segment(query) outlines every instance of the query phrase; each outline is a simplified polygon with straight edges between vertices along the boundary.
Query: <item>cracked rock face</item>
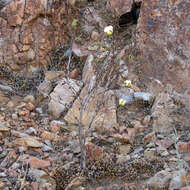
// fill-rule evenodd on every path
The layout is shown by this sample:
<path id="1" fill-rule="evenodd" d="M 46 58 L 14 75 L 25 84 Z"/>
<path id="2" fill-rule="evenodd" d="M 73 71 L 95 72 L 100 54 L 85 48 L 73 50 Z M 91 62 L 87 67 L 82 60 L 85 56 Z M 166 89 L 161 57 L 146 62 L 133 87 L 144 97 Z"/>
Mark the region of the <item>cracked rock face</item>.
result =
<path id="1" fill-rule="evenodd" d="M 14 0 L 2 6 L 0 1 L 0 26 L 0 64 L 6 64 L 10 66 L 13 70 L 23 70 L 23 65 L 29 72 L 31 67 L 38 68 L 40 64 L 44 66 L 47 66 L 50 60 L 48 54 L 52 49 L 56 47 L 57 43 L 60 42 L 64 43 L 65 37 L 63 30 L 64 18 L 60 18 L 60 14 L 64 14 L 65 10 L 65 5 L 63 2 L 58 6 L 56 7 L 57 1 L 39 0 L 41 1 L 35 0 L 24 1 L 22 0 Z"/>
<path id="2" fill-rule="evenodd" d="M 190 17 L 189 13 L 190 7 L 190 3 L 188 0 L 176 1 L 144 0 L 141 6 L 140 17 L 138 21 L 138 40 L 139 44 L 144 60 L 142 60 L 144 73 L 150 77 L 156 78 L 164 83 L 164 84 L 169 83 L 173 85 L 179 92 L 183 92 L 190 89 L 190 50 L 190 34 Z"/>

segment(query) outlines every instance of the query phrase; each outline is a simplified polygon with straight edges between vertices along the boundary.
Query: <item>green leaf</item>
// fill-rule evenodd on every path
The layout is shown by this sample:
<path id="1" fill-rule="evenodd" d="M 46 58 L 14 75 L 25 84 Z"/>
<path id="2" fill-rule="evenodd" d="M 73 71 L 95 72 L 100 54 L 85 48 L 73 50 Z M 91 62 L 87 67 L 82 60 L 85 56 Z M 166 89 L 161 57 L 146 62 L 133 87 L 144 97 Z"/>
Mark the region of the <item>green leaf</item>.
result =
<path id="1" fill-rule="evenodd" d="M 77 18 L 76 20 L 75 18 L 72 22 L 71 26 L 74 27 L 76 27 L 78 22 Z"/>

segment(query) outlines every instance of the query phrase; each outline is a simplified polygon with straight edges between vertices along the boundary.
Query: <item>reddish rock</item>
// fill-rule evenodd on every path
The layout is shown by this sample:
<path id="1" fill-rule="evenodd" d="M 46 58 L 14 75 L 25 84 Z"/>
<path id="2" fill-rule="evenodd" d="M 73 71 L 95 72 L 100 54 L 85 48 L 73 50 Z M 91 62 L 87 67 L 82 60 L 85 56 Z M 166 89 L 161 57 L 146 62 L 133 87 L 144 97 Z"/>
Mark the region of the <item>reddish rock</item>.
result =
<path id="1" fill-rule="evenodd" d="M 57 135 L 47 131 L 44 131 L 41 135 L 42 140 L 47 140 L 56 141 L 60 139 L 60 136 Z"/>
<path id="2" fill-rule="evenodd" d="M 147 144 L 151 142 L 154 142 L 155 138 L 155 132 L 152 132 L 148 134 L 142 139 L 144 140 L 142 140 L 144 144 Z"/>
<path id="3" fill-rule="evenodd" d="M 38 190 L 38 183 L 36 182 L 32 182 L 31 185 L 33 190 Z"/>
<path id="4" fill-rule="evenodd" d="M 70 71 L 70 78 L 72 79 L 76 79 L 79 75 L 79 71 L 76 67 L 71 73 Z"/>
<path id="5" fill-rule="evenodd" d="M 115 13 L 118 17 L 126 13 L 131 11 L 133 2 L 133 0 L 109 0 L 108 2 L 108 6 L 111 10 L 111 11 Z"/>
<path id="6" fill-rule="evenodd" d="M 134 124 L 134 128 L 135 128 L 137 132 L 143 132 L 145 130 L 145 126 L 142 125 L 140 121 L 135 121 Z"/>
<path id="7" fill-rule="evenodd" d="M 49 161 L 39 159 L 35 157 L 30 157 L 29 160 L 29 164 L 31 168 L 36 168 L 37 169 L 42 168 L 46 168 L 50 166 L 51 165 Z"/>
<path id="8" fill-rule="evenodd" d="M 168 138 L 165 138 L 161 140 L 158 140 L 154 143 L 157 145 L 162 147 L 166 149 L 170 147 L 172 147 L 170 146 L 174 144 L 174 141 L 173 141 Z"/>
<path id="9" fill-rule="evenodd" d="M 19 110 L 19 114 L 18 112 L 19 116 L 29 116 L 29 111 L 28 110 L 24 108 L 25 109 Z"/>
<path id="10" fill-rule="evenodd" d="M 127 131 L 130 138 L 130 141 L 133 141 L 136 135 L 136 133 L 134 132 L 136 132 L 135 128 L 127 128 Z"/>
<path id="11" fill-rule="evenodd" d="M 40 148 L 44 145 L 42 143 L 38 141 L 34 138 L 30 137 L 24 137 L 20 138 L 17 138 L 14 142 L 15 147 L 16 145 L 23 146 L 31 147 L 36 148 Z"/>
<path id="12" fill-rule="evenodd" d="M 100 147 L 92 143 L 88 142 L 85 146 L 86 146 L 86 154 L 88 159 L 92 161 L 95 160 L 101 159 L 103 155 L 103 149 Z"/>
<path id="13" fill-rule="evenodd" d="M 1 180 L 0 183 L 0 188 L 3 188 L 5 185 Z"/>
<path id="14" fill-rule="evenodd" d="M 98 41 L 100 38 L 100 36 L 98 32 L 96 31 L 92 31 L 91 37 L 94 41 Z"/>
<path id="15" fill-rule="evenodd" d="M 99 187 L 97 187 L 96 190 L 101 190 L 105 189 L 101 186 Z"/>
<path id="16" fill-rule="evenodd" d="M 62 15 L 65 13 L 65 3 L 63 2 L 59 3 L 59 6 L 57 6 L 58 1 L 38 0 L 30 0 L 25 3 L 25 1 L 18 0 L 14 0 L 7 4 L 1 11 L 0 24 L 0 39 L 1 37 L 0 48 L 1 53 L 0 56 L 0 63 L 5 63 L 9 65 L 12 69 L 17 70 L 21 69 L 20 65 L 28 64 L 33 65 L 39 69 L 39 63 L 46 67 L 50 61 L 48 56 L 47 56 L 50 51 L 55 48 L 58 43 L 64 43 L 67 36 L 65 35 L 64 30 L 68 30 L 65 27 L 65 20 Z M 30 70 L 30 67 L 27 67 L 26 71 Z M 23 15 L 27 15 L 26 17 Z"/>
<path id="17" fill-rule="evenodd" d="M 35 107 L 32 103 L 28 103 L 26 106 L 26 107 L 29 111 L 33 111 L 35 108 Z"/>
<path id="18" fill-rule="evenodd" d="M 190 42 L 189 34 L 190 30 L 189 7 L 189 0 L 180 1 L 170 0 L 172 1 L 149 0 L 144 0 L 141 5 L 140 16 L 138 22 L 138 37 L 137 37 L 140 48 L 142 52 L 142 69 L 145 75 L 157 79 L 165 84 L 168 83 L 172 84 L 178 91 L 182 91 L 186 89 L 190 92 L 190 69 L 189 65 L 190 59 L 190 47 L 189 40 Z"/>
<path id="19" fill-rule="evenodd" d="M 188 186 L 180 188 L 180 190 L 190 190 L 190 186 Z"/>
<path id="20" fill-rule="evenodd" d="M 123 142 L 123 143 L 127 143 L 130 142 L 131 139 L 129 135 L 125 133 L 121 135 L 122 134 L 116 133 L 112 134 L 110 134 L 110 137 L 116 138 L 117 140 Z"/>
<path id="21" fill-rule="evenodd" d="M 181 154 L 182 153 L 190 152 L 190 140 L 189 142 L 185 143 L 187 142 L 178 142 L 177 147 L 178 145 L 178 150 Z"/>

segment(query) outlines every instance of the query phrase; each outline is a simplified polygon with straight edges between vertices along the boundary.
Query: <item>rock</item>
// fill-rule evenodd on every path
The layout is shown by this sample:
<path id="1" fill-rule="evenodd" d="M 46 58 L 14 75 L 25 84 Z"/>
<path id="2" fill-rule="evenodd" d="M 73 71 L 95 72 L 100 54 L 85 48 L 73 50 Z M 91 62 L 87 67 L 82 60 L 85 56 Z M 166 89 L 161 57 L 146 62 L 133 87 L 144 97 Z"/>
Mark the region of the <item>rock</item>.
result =
<path id="1" fill-rule="evenodd" d="M 89 83 L 89 91 L 91 91 L 95 85 L 96 78 L 95 71 L 96 73 L 95 66 L 94 57 L 92 54 L 88 56 L 83 69 L 82 76 L 82 82 L 83 80 L 84 84 L 88 85 Z"/>
<path id="2" fill-rule="evenodd" d="M 109 8 L 110 8 L 112 12 L 116 14 L 116 16 L 120 17 L 122 15 L 131 11 L 133 3 L 133 1 L 131 0 L 116 0 L 118 1 L 112 0 L 108 0 L 107 4 Z"/>
<path id="3" fill-rule="evenodd" d="M 70 72 L 70 77 L 71 79 L 75 79 L 78 78 L 79 74 L 79 70 L 75 68 L 74 70 Z"/>
<path id="4" fill-rule="evenodd" d="M 32 127 L 30 127 L 30 128 L 26 130 L 26 133 L 30 135 L 36 135 L 37 133 L 36 129 Z"/>
<path id="5" fill-rule="evenodd" d="M 149 115 L 145 116 L 145 117 L 142 122 L 143 125 L 148 126 L 149 123 L 151 119 L 151 117 L 152 116 Z"/>
<path id="6" fill-rule="evenodd" d="M 56 185 L 51 182 L 49 184 L 49 180 L 44 180 L 44 182 L 40 184 L 40 185 L 39 189 L 43 189 L 47 190 L 45 189 L 50 190 L 56 190 L 55 186 Z"/>
<path id="7" fill-rule="evenodd" d="M 9 125 L 5 122 L 0 122 L 0 132 L 6 132 L 10 131 L 10 128 L 6 126 L 8 126 Z"/>
<path id="8" fill-rule="evenodd" d="M 169 156 L 169 154 L 167 150 L 164 151 L 159 154 L 163 157 L 165 157 Z"/>
<path id="9" fill-rule="evenodd" d="M 148 134 L 142 139 L 144 140 L 142 140 L 144 144 L 151 143 L 149 142 L 154 142 L 156 137 L 155 134 L 155 132 L 152 132 Z"/>
<path id="10" fill-rule="evenodd" d="M 189 75 L 190 69 L 189 65 L 190 57 L 189 33 L 190 29 L 190 21 L 188 12 L 189 10 L 189 1 L 185 0 L 182 2 L 175 1 L 171 1 L 149 0 L 145 0 L 141 5 L 140 12 L 140 16 L 138 20 L 138 33 L 137 40 L 139 45 L 142 52 L 142 69 L 144 74 L 151 77 L 159 80 L 165 85 L 168 83 L 172 84 L 177 90 L 182 92 L 185 89 L 190 90 L 190 80 Z"/>
<path id="11" fill-rule="evenodd" d="M 5 104 L 9 101 L 9 99 L 0 89 L 0 102 L 1 104 L 0 105 L 2 105 L 2 103 Z"/>
<path id="12" fill-rule="evenodd" d="M 31 103 L 29 102 L 26 106 L 26 107 L 29 111 L 33 111 L 35 108 L 35 106 Z"/>
<path id="13" fill-rule="evenodd" d="M 172 130 L 173 132 L 174 121 L 172 117 L 171 116 L 172 112 L 177 109 L 177 107 L 173 102 L 173 101 L 168 93 L 164 93 L 164 92 L 159 94 L 155 101 L 151 111 L 152 112 L 153 124 L 153 128 L 154 132 L 163 133 L 170 133 Z"/>
<path id="14" fill-rule="evenodd" d="M 93 6 L 89 6 L 91 7 L 85 7 L 83 11 L 84 15 L 84 17 L 86 28 L 84 30 L 89 33 L 91 33 L 94 28 L 94 26 L 97 26 L 103 29 L 106 25 L 105 21 L 102 19 L 96 10 Z"/>
<path id="15" fill-rule="evenodd" d="M 97 51 L 99 47 L 98 45 L 94 45 L 92 46 L 88 46 L 88 48 L 86 48 L 90 51 Z"/>
<path id="16" fill-rule="evenodd" d="M 81 57 L 88 56 L 90 52 L 84 47 L 86 46 L 82 46 L 78 44 L 74 43 L 73 42 L 72 49 L 72 50 L 76 56 Z"/>
<path id="17" fill-rule="evenodd" d="M 51 81 L 56 79 L 65 77 L 65 72 L 63 71 L 46 71 L 45 74 L 45 80 L 47 81 Z"/>
<path id="18" fill-rule="evenodd" d="M 1 180 L 0 183 L 0 188 L 3 188 L 5 185 Z"/>
<path id="19" fill-rule="evenodd" d="M 145 126 L 142 125 L 140 121 L 135 121 L 133 122 L 135 130 L 138 132 L 143 132 L 145 130 Z"/>
<path id="20" fill-rule="evenodd" d="M 3 15 L 0 19 L 0 26 L 1 24 L 0 32 L 0 36 L 1 40 L 0 45 L 0 64 L 4 63 L 9 65 L 13 69 L 17 68 L 19 71 L 24 66 L 20 67 L 19 65 L 25 65 L 26 63 L 25 70 L 26 74 L 29 74 L 30 68 L 40 69 L 40 62 L 43 66 L 47 66 L 50 61 L 48 53 L 56 47 L 60 43 L 64 44 L 64 42 L 67 37 L 63 31 L 62 24 L 65 23 L 65 19 L 61 18 L 61 14 L 65 14 L 65 3 L 61 2 L 57 8 L 53 2 L 54 1 L 42 0 L 36 0 L 32 2 L 30 0 L 26 5 L 24 1 L 14 0 L 9 3 L 1 10 L 1 14 Z M 47 18 L 46 14 L 52 15 Z M 24 14 L 27 14 L 27 17 L 24 17 Z"/>
<path id="21" fill-rule="evenodd" d="M 32 190 L 38 190 L 39 188 L 38 183 L 36 182 L 31 182 L 31 184 Z"/>
<path id="22" fill-rule="evenodd" d="M 146 183 L 150 188 L 161 189 L 168 189 L 170 181 L 172 177 L 171 173 L 165 170 L 163 170 L 159 172 L 154 175 L 154 177 L 150 178 Z"/>
<path id="23" fill-rule="evenodd" d="M 130 160 L 130 155 L 118 155 L 117 160 L 117 164 L 120 164 Z"/>
<path id="24" fill-rule="evenodd" d="M 46 172 L 45 172 L 42 170 L 37 169 L 33 168 L 30 168 L 28 172 L 27 176 L 31 177 L 31 179 L 33 179 L 35 181 L 40 182 L 40 181 L 43 176 L 47 176 Z"/>
<path id="25" fill-rule="evenodd" d="M 105 189 L 101 186 L 100 186 L 95 189 L 97 190 L 101 190 Z"/>
<path id="26" fill-rule="evenodd" d="M 18 114 L 20 115 L 18 116 L 29 116 L 30 112 L 25 108 L 21 109 L 23 110 L 19 110 Z"/>
<path id="27" fill-rule="evenodd" d="M 190 190 L 190 186 L 188 186 L 180 188 L 180 190 Z"/>
<path id="28" fill-rule="evenodd" d="M 80 109 L 83 109 L 82 117 L 82 121 L 81 122 L 83 126 L 88 127 L 90 123 L 91 124 L 91 128 L 93 128 L 97 126 L 104 126 L 107 128 L 113 128 L 116 124 L 117 123 L 116 118 L 116 103 L 113 91 L 110 90 L 106 92 L 105 93 L 104 88 L 99 87 L 94 91 L 89 94 L 89 92 L 88 94 L 89 86 L 87 86 L 82 89 L 80 96 L 80 100 L 78 97 L 76 100 L 73 104 L 72 108 L 70 109 L 64 118 L 68 123 L 78 123 L 80 116 Z M 85 109 L 80 107 L 82 102 L 82 105 L 85 105 Z M 96 112 L 97 109 L 97 114 Z"/>
<path id="29" fill-rule="evenodd" d="M 156 156 L 155 155 L 156 149 L 154 148 L 147 148 L 144 152 L 144 157 L 147 159 L 151 160 L 155 159 Z"/>
<path id="30" fill-rule="evenodd" d="M 51 165 L 49 161 L 39 159 L 35 157 L 30 157 L 29 160 L 29 164 L 31 168 L 33 168 L 37 169 L 41 168 L 41 169 L 49 167 Z"/>
<path id="31" fill-rule="evenodd" d="M 26 95 L 28 96 L 24 97 L 24 101 L 23 99 L 24 102 L 29 103 L 29 102 L 34 104 L 35 102 L 35 97 L 32 95 Z"/>
<path id="32" fill-rule="evenodd" d="M 188 184 L 189 184 L 190 175 L 183 169 L 182 170 L 176 171 L 173 172 L 173 175 L 169 186 L 169 190 L 172 190 L 179 189 L 184 186 Z"/>
<path id="33" fill-rule="evenodd" d="M 100 38 L 100 36 L 98 32 L 96 31 L 92 31 L 91 37 L 94 41 L 98 41 Z"/>
<path id="34" fill-rule="evenodd" d="M 22 137 L 20 138 L 25 137 L 29 137 L 30 139 L 30 136 L 28 134 L 20 132 L 15 130 L 11 130 L 11 135 L 17 137 Z"/>
<path id="35" fill-rule="evenodd" d="M 185 153 L 190 152 L 190 141 L 188 142 L 181 142 L 181 141 L 177 143 L 177 145 L 179 153 Z"/>
<path id="36" fill-rule="evenodd" d="M 75 5 L 76 1 L 77 0 L 68 0 L 68 3 L 73 6 Z"/>
<path id="37" fill-rule="evenodd" d="M 50 93 L 53 89 L 51 82 L 47 80 L 44 80 L 38 87 L 39 92 L 45 97 L 49 96 Z"/>
<path id="38" fill-rule="evenodd" d="M 12 119 L 15 120 L 19 119 L 18 118 L 18 117 L 17 113 L 13 113 L 12 115 Z"/>
<path id="39" fill-rule="evenodd" d="M 71 105 L 71 104 L 74 100 L 82 87 L 82 83 L 78 81 L 70 79 L 69 80 L 65 79 L 64 79 L 62 80 L 61 80 L 50 95 L 51 99 L 48 106 L 49 106 L 49 112 L 53 114 L 54 117 L 59 118 L 62 112 L 66 111 Z"/>
<path id="40" fill-rule="evenodd" d="M 46 152 L 53 151 L 53 149 L 51 147 L 44 144 L 42 148 L 43 151 Z"/>
<path id="41" fill-rule="evenodd" d="M 47 131 L 44 131 L 41 135 L 42 140 L 47 140 L 56 141 L 60 139 L 61 137 L 57 135 Z"/>
<path id="42" fill-rule="evenodd" d="M 120 154 L 128 154 L 131 150 L 132 146 L 131 148 L 131 145 L 127 144 L 129 145 L 121 145 L 119 146 L 119 150 Z"/>
<path id="43" fill-rule="evenodd" d="M 53 132 L 57 132 L 61 131 L 61 127 L 65 126 L 65 122 L 64 122 L 57 120 L 53 120 L 52 122 L 51 120 L 50 126 L 50 130 Z"/>
<path id="44" fill-rule="evenodd" d="M 109 136 L 114 138 L 118 141 L 124 143 L 129 143 L 131 139 L 129 135 L 125 133 L 122 134 L 116 133 L 112 134 L 109 135 Z M 132 140 L 133 142 L 133 139 Z"/>
<path id="45" fill-rule="evenodd" d="M 36 148 L 40 148 L 44 145 L 42 143 L 31 137 L 21 137 L 23 138 L 18 138 L 14 141 L 14 145 L 25 146 Z"/>
<path id="46" fill-rule="evenodd" d="M 71 189 L 81 186 L 79 185 L 83 185 L 81 184 L 85 181 L 85 177 L 80 176 L 75 178 L 74 178 L 66 188 L 65 190 L 73 190 Z"/>
<path id="47" fill-rule="evenodd" d="M 18 157 L 17 153 L 14 151 L 10 151 L 3 160 L 0 165 L 1 168 L 5 168 L 10 166 Z"/>
<path id="48" fill-rule="evenodd" d="M 86 148 L 86 152 L 87 158 L 91 161 L 98 160 L 102 158 L 103 156 L 103 149 L 100 147 L 92 143 L 88 142 L 88 144 L 87 142 L 85 146 Z"/>
<path id="49" fill-rule="evenodd" d="M 163 148 L 167 149 L 173 145 L 174 144 L 174 140 L 173 142 L 170 138 L 165 137 L 167 138 L 165 138 L 161 140 L 156 140 L 156 144 L 159 146 L 163 147 Z"/>

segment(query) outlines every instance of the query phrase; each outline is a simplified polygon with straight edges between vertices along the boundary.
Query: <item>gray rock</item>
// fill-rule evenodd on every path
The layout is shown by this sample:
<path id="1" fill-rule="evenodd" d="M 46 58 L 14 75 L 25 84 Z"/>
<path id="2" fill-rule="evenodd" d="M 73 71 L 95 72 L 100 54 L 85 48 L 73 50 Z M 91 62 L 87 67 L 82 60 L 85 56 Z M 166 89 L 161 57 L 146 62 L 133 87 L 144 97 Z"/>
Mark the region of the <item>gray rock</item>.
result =
<path id="1" fill-rule="evenodd" d="M 175 129 L 173 128 L 175 127 L 179 127 L 188 126 L 190 121 L 190 107 L 189 109 L 190 101 L 190 96 L 188 95 L 179 95 L 178 93 L 178 99 L 176 93 L 170 92 L 169 92 L 167 88 L 166 91 L 161 93 L 156 97 L 155 101 L 151 110 L 152 114 L 153 122 L 153 129 L 155 132 L 168 134 Z"/>
<path id="2" fill-rule="evenodd" d="M 149 179 L 146 183 L 150 188 L 161 189 L 168 189 L 169 185 L 169 183 L 172 177 L 171 173 L 165 170 L 163 170 L 159 172 L 154 175 L 153 177 Z"/>
<path id="3" fill-rule="evenodd" d="M 188 176 L 187 172 L 183 169 L 182 170 L 176 171 L 174 172 L 169 186 L 169 190 L 172 190 L 179 189 L 185 185 L 187 185 L 189 183 L 188 179 L 187 175 Z"/>
<path id="4" fill-rule="evenodd" d="M 43 94 L 44 97 L 50 96 L 49 95 L 53 88 L 51 82 L 47 80 L 44 80 L 38 87 L 39 92 L 42 94 Z"/>
<path id="5" fill-rule="evenodd" d="M 50 95 L 51 99 L 48 106 L 49 106 L 49 111 L 54 117 L 59 118 L 62 112 L 66 111 L 72 104 L 74 100 L 78 94 L 81 89 L 83 85 L 83 83 L 82 82 L 71 79 L 64 79 L 60 81 L 59 82 L 57 86 L 56 86 L 54 90 Z"/>
<path id="6" fill-rule="evenodd" d="M 44 171 L 37 169 L 34 168 L 30 168 L 27 175 L 31 177 L 30 178 L 36 181 L 40 182 L 40 178 L 45 175 L 47 175 Z"/>

